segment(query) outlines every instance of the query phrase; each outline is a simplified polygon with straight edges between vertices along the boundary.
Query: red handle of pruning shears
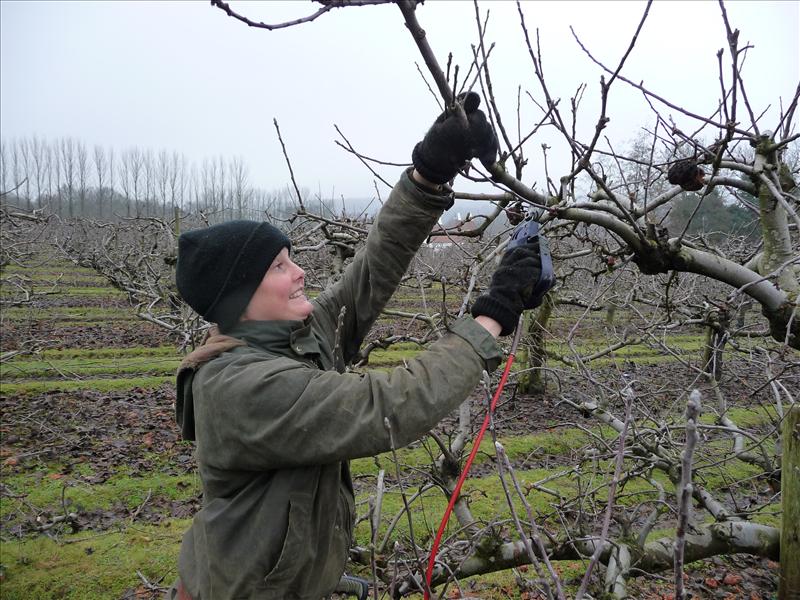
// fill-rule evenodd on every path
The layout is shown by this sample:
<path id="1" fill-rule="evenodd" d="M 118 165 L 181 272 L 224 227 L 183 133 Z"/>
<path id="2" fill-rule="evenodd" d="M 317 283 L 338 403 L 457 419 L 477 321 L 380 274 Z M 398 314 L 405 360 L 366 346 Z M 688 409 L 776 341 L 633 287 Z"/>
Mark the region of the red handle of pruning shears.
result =
<path id="1" fill-rule="evenodd" d="M 436 535 L 431 551 L 425 579 L 424 600 L 430 600 L 430 587 L 437 554 L 443 533 L 455 504 L 459 497 L 460 491 L 489 424 L 498 400 L 502 392 L 514 361 L 515 356 L 522 330 L 522 315 L 516 327 L 508 358 L 496 391 L 493 397 L 481 428 L 476 438 L 472 449 L 454 489 Z"/>
<path id="2" fill-rule="evenodd" d="M 476 438 L 471 451 L 452 493 L 432 546 L 425 579 L 424 600 L 430 600 L 430 587 L 437 554 L 443 533 L 474 459 L 477 453 L 509 374 L 514 361 L 522 330 L 522 316 L 519 317 L 508 358 L 496 391 L 493 397 L 481 428 Z M 544 296 L 555 282 L 555 278 L 549 246 L 546 239 L 541 233 L 539 223 L 534 219 L 529 217 L 518 224 L 512 234 L 506 251 L 522 244 L 530 242 L 538 238 L 541 263 L 541 273 L 533 294 L 531 305 L 525 308 L 533 308 L 540 305 Z"/>

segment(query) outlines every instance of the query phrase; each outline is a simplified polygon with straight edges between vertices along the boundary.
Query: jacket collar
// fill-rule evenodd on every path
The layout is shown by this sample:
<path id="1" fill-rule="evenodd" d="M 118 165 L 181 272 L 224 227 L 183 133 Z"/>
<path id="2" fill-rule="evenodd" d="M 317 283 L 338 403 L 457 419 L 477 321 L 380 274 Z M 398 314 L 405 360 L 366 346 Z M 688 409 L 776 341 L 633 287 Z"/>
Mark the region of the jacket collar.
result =
<path id="1" fill-rule="evenodd" d="M 248 345 L 258 347 L 269 352 L 291 357 L 298 356 L 307 356 L 312 358 L 321 354 L 318 339 L 313 335 L 311 317 L 303 321 L 246 321 L 238 323 L 228 331 L 227 335 L 244 340 Z"/>

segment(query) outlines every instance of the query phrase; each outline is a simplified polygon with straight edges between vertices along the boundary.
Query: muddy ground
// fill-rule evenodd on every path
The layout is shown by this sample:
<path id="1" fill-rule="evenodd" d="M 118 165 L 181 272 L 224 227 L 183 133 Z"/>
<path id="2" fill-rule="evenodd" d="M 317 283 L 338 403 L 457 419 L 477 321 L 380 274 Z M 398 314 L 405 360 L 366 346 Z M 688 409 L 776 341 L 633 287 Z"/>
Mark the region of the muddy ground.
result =
<path id="1" fill-rule="evenodd" d="M 104 482 L 124 464 L 133 477 L 157 471 L 169 475 L 187 475 L 194 471 L 193 445 L 180 440 L 174 418 L 175 389 L 170 383 L 154 389 L 138 389 L 105 393 L 89 390 L 28 395 L 12 394 L 0 397 L 2 444 L 0 450 L 3 478 L 38 472 L 40 477 L 59 477 L 90 485 Z M 692 370 L 678 363 L 643 365 L 624 361 L 597 371 L 594 382 L 555 365 L 548 379 L 547 395 L 522 395 L 509 388 L 494 417 L 501 436 L 528 434 L 564 426 L 593 427 L 597 422 L 560 401 L 564 396 L 577 402 L 596 398 L 603 386 L 618 390 L 621 382 L 632 382 L 653 415 L 675 410 L 678 395 L 696 376 Z M 45 349 L 126 347 L 131 346 L 158 347 L 169 341 L 158 327 L 134 319 L 71 325 L 67 322 L 35 318 L 2 322 L 2 352 L 22 349 L 33 340 Z M 745 598 L 751 600 L 772 598 L 777 590 L 777 565 L 769 560 L 740 555 L 710 559 L 687 567 L 687 586 L 696 598 Z M 200 507 L 200 496 L 177 500 L 155 498 L 134 509 L 120 505 L 105 510 L 77 511 L 68 523 L 72 531 L 109 529 L 120 521 L 159 522 L 165 519 L 190 517 Z M 769 390 L 759 366 L 746 360 L 733 360 L 727 365 L 722 387 L 732 406 L 754 406 L 769 402 Z M 65 507 L 28 507 L 21 501 L 19 509 L 6 514 L 0 526 L 3 539 L 42 534 L 42 525 L 57 516 Z M 634 598 L 669 598 L 673 587 L 669 577 L 645 576 L 631 580 L 630 592 Z M 486 396 L 478 391 L 472 397 L 473 424 L 476 430 L 485 414 Z M 570 457 L 537 455 L 537 467 L 566 463 Z M 456 422 L 451 416 L 438 428 L 445 436 L 453 432 Z M 49 309 L 87 304 L 55 298 Z M 97 305 L 128 310 L 118 297 Z M 783 379 L 799 390 L 798 372 L 788 372 Z M 619 398 L 610 393 L 607 397 L 611 410 L 622 410 Z M 489 462 L 475 468 L 475 476 L 495 471 Z M 43 466 L 60 464 L 60 472 L 46 475 Z M 770 493 L 765 481 L 755 486 L 761 495 Z M 3 495 L 14 494 L 3 484 Z M 517 467 L 532 466 L 523 460 Z M 472 591 L 479 598 L 480 589 Z"/>

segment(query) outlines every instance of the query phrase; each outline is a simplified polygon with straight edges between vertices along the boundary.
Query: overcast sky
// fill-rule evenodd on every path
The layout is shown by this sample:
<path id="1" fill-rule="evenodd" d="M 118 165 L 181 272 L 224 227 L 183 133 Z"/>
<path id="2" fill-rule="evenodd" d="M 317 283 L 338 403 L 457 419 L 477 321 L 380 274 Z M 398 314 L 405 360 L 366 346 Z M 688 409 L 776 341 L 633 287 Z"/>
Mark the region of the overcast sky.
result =
<path id="1" fill-rule="evenodd" d="M 244 157 L 252 184 L 269 189 L 284 187 L 290 180 L 272 122 L 277 117 L 300 184 L 327 198 L 374 196 L 373 176 L 354 158 L 335 145 L 335 123 L 360 152 L 389 161 L 409 163 L 411 150 L 439 111 L 414 63 L 422 61 L 395 5 L 337 9 L 308 24 L 276 31 L 251 29 L 203 2 L 18 2 L 3 0 L 0 4 L 0 123 L 4 140 L 35 135 L 49 139 L 68 136 L 121 151 L 132 146 L 184 153 L 191 162 L 220 155 Z M 720 95 L 716 51 L 728 45 L 717 2 L 656 2 L 623 74 L 693 111 L 710 116 Z M 530 35 L 539 29 L 546 76 L 553 96 L 562 98 L 562 110 L 581 83 L 586 83 L 579 127 L 589 133 L 598 117 L 600 69 L 582 52 L 570 33 L 570 24 L 596 57 L 614 68 L 627 47 L 646 4 L 639 2 L 523 2 Z M 740 45 L 751 43 L 743 76 L 756 113 L 791 99 L 800 78 L 798 37 L 800 18 L 798 1 L 731 1 L 726 6 L 732 26 L 741 30 Z M 480 5 L 491 11 L 488 39 L 497 43 L 490 62 L 494 87 L 505 121 L 515 130 L 518 84 L 523 90 L 523 130 L 542 116 L 524 92 L 541 101 L 514 2 L 496 1 Z M 449 50 L 465 71 L 477 36 L 472 2 L 427 0 L 416 12 L 443 67 Z M 606 135 L 620 147 L 656 120 L 638 94 L 619 81 L 610 92 Z M 309 2 L 230 2 L 231 6 L 256 21 L 279 22 L 313 13 L 320 6 Z M 553 134 L 543 133 L 530 142 L 531 180 L 541 181 L 540 143 L 558 144 Z M 567 167 L 555 148 L 552 167 L 558 176 Z M 690 131 L 696 127 L 662 105 L 664 116 L 671 115 Z M 399 168 L 384 167 L 379 171 L 390 181 L 397 179 Z M 767 114 L 765 126 L 774 127 L 777 112 Z"/>

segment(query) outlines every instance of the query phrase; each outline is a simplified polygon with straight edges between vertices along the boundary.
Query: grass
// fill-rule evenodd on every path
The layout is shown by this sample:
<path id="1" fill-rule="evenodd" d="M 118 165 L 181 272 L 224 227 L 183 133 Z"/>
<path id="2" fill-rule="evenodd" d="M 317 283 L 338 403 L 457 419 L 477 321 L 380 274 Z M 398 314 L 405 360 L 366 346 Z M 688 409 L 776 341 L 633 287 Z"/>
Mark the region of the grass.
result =
<path id="1" fill-rule="evenodd" d="M 56 598 L 67 600 L 103 600 L 120 597 L 143 584 L 137 572 L 150 581 L 168 587 L 177 576 L 176 561 L 183 533 L 190 525 L 190 520 L 175 520 L 159 525 L 121 525 L 119 529 L 97 534 L 86 532 L 62 536 L 57 540 L 44 537 L 11 541 L 4 544 L 2 571 L 4 600 L 22 600 Z M 485 600 L 502 600 L 522 598 L 510 570 L 482 576 L 460 582 L 464 589 L 472 589 L 470 581 L 474 581 L 475 593 Z M 568 593 L 576 586 L 585 567 L 579 561 L 560 561 L 553 564 L 566 584 Z M 409 597 L 419 599 L 421 595 L 413 595 Z"/>
<path id="2" fill-rule="evenodd" d="M 11 273 L 29 274 L 34 273 L 56 273 L 65 272 L 88 273 L 95 273 L 92 269 L 85 267 L 80 267 L 68 261 L 46 259 L 42 259 L 33 265 L 23 265 L 8 264 L 2 267 L 2 274 Z"/>
<path id="3" fill-rule="evenodd" d="M 576 428 L 560 428 L 549 431 L 520 436 L 500 437 L 499 439 L 511 461 L 524 460 L 534 457 L 555 456 L 567 456 L 587 443 L 589 438 L 585 432 Z M 351 461 L 351 471 L 354 477 L 361 476 L 376 475 L 381 468 L 393 474 L 395 469 L 392 453 L 388 452 L 374 457 L 356 459 Z M 436 457 L 439 449 L 433 447 L 430 452 L 422 445 L 415 447 L 405 447 L 397 450 L 398 461 L 405 466 L 420 469 L 427 469 L 431 463 L 431 453 Z M 495 455 L 494 442 L 490 439 L 484 438 L 473 464 L 477 465 L 494 460 Z M 465 455 L 471 451 L 469 444 L 465 450 Z"/>
<path id="4" fill-rule="evenodd" d="M 667 353 L 663 353 L 643 345 L 626 347 L 592 361 L 591 365 L 604 366 L 613 365 L 621 361 L 632 361 L 640 365 L 662 364 L 675 361 L 674 357 Z M 412 359 L 425 349 L 415 343 L 400 343 L 385 349 L 377 349 L 370 353 L 369 367 L 381 367 L 402 365 L 405 360 Z M 580 355 L 588 355 L 600 349 L 596 344 L 582 342 L 574 346 Z M 699 354 L 692 352 L 688 343 L 683 351 L 676 347 L 672 349 L 678 354 L 686 355 L 686 359 L 693 363 L 699 360 Z M 567 346 L 561 346 L 562 353 L 568 357 L 572 357 L 572 352 L 567 353 Z M 560 349 L 547 347 L 558 355 Z M 522 364 L 517 364 L 516 368 L 522 368 Z"/>
<path id="5" fill-rule="evenodd" d="M 46 537 L 11 541 L 3 543 L 2 570 L 2 596 L 4 600 L 24 600 L 57 598 L 65 600 L 104 600 L 122 597 L 127 591 L 142 585 L 138 572 L 149 581 L 169 586 L 177 576 L 176 560 L 182 535 L 189 524 L 189 520 L 174 520 L 160 525 L 121 525 L 119 529 L 97 534 L 86 532 L 63 536 L 56 540 Z"/>
<path id="6" fill-rule="evenodd" d="M 148 347 L 141 346 L 137 347 L 117 348 L 92 348 L 88 349 L 76 348 L 42 351 L 39 355 L 43 359 L 51 360 L 78 359 L 111 358 L 122 358 L 146 356 L 154 357 L 157 356 L 166 356 L 173 357 L 178 354 L 174 346 L 170 346 Z"/>
<path id="7" fill-rule="evenodd" d="M 155 375 L 167 375 L 175 373 L 180 363 L 180 358 L 174 356 L 170 357 L 136 356 L 138 357 L 111 357 L 77 358 L 42 360 L 10 361 L 3 366 L 3 379 L 40 378 L 67 376 L 95 376 L 105 374 L 117 376 L 122 374 Z"/>
<path id="8" fill-rule="evenodd" d="M 45 350 L 34 358 L 24 357 L 9 361 L 3 365 L 0 386 L 0 394 L 6 395 L 19 394 L 35 394 L 52 391 L 69 391 L 87 389 L 99 391 L 157 387 L 173 380 L 181 359 L 173 346 L 163 346 L 156 348 L 136 347 L 124 348 Z"/>
<path id="9" fill-rule="evenodd" d="M 79 512 L 108 509 L 115 507 L 133 511 L 145 501 L 154 501 L 159 499 L 178 500 L 188 500 L 195 497 L 199 492 L 199 479 L 195 474 L 178 476 L 155 473 L 135 477 L 128 474 L 120 473 L 99 484 L 86 484 L 80 475 L 63 476 L 49 468 L 48 473 L 42 471 L 5 478 L 5 484 L 12 493 L 25 494 L 25 505 L 61 512 L 62 507 L 71 512 Z M 15 499 L 6 499 L 0 507 L 0 514 L 5 518 L 11 513 L 17 510 Z"/>
<path id="10" fill-rule="evenodd" d="M 369 356 L 369 366 L 373 367 L 388 366 L 402 364 L 404 360 L 408 360 L 413 358 L 424 351 L 424 347 L 412 342 L 394 344 L 386 349 L 377 349 L 372 351 Z"/>
<path id="11" fill-rule="evenodd" d="M 773 412 L 762 406 L 748 408 L 729 408 L 726 414 L 739 428 L 754 428 L 772 423 L 773 416 Z M 717 417 L 715 413 L 707 413 L 700 416 L 699 422 L 705 424 L 716 424 Z"/>
<path id="12" fill-rule="evenodd" d="M 51 381 L 39 380 L 12 383 L 0 382 L 0 396 L 23 395 L 32 395 L 56 391 L 68 392 L 87 389 L 102 392 L 125 390 L 136 388 L 152 389 L 167 383 L 174 383 L 174 374 L 166 376 L 148 376 L 124 378 L 92 379 Z"/>
<path id="13" fill-rule="evenodd" d="M 39 293 L 48 293 L 48 295 L 57 296 L 83 297 L 88 296 L 97 296 L 104 297 L 125 296 L 125 293 L 110 287 L 74 287 L 58 285 L 53 291 L 53 285 L 34 285 L 31 289 L 32 292 Z M 7 296 L 16 295 L 17 291 L 16 287 L 5 285 L 0 290 L 0 296 Z"/>
<path id="14" fill-rule="evenodd" d="M 87 307 L 56 307 L 47 309 L 35 307 L 14 307 L 3 310 L 3 319 L 14 321 L 23 321 L 32 319 L 39 320 L 50 320 L 62 322 L 80 321 L 80 322 L 130 321 L 137 318 L 129 310 L 117 308 Z"/>

